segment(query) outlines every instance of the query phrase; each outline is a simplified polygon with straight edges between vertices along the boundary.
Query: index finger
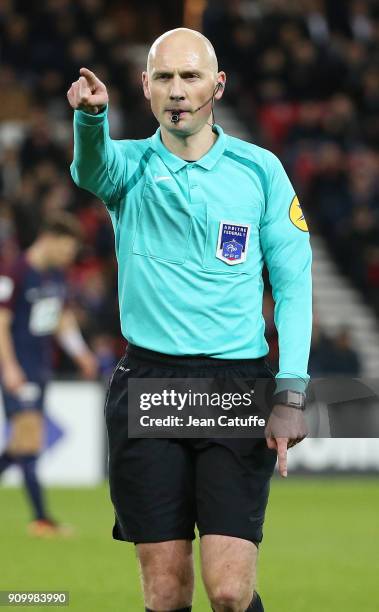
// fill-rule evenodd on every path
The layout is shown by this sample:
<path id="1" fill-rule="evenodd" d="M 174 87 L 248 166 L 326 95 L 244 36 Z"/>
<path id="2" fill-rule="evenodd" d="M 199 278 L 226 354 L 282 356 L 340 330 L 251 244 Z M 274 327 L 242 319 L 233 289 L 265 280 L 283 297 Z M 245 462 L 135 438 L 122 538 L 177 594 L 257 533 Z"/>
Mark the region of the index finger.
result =
<path id="1" fill-rule="evenodd" d="M 85 77 L 90 85 L 96 85 L 101 83 L 101 82 L 98 78 L 93 72 L 88 69 L 83 67 L 84 68 L 80 68 L 80 74 Z"/>
<path id="2" fill-rule="evenodd" d="M 276 438 L 277 445 L 278 451 L 278 462 L 280 475 L 287 478 L 287 448 L 288 438 Z"/>

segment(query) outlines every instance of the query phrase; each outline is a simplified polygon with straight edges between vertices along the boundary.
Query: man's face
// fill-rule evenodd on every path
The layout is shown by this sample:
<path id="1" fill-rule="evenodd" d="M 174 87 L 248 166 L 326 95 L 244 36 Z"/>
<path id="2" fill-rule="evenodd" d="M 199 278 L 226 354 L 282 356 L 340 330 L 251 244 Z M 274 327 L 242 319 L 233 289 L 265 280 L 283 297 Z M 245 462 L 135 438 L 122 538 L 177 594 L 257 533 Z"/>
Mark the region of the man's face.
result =
<path id="1" fill-rule="evenodd" d="M 210 102 L 198 111 L 194 112 L 211 97 L 219 80 L 224 80 L 224 73 L 218 73 L 207 48 L 201 41 L 191 38 L 173 36 L 168 38 L 159 44 L 149 63 L 148 72 L 143 72 L 143 84 L 145 97 L 150 100 L 153 113 L 160 125 L 169 131 L 185 136 L 199 132 L 209 119 L 211 108 Z M 173 109 L 180 112 L 179 121 L 174 124 L 171 120 Z M 222 93 L 216 92 L 216 98 L 221 97 Z"/>
<path id="2" fill-rule="evenodd" d="M 64 269 L 72 264 L 75 260 L 78 250 L 78 241 L 73 236 L 55 236 L 51 235 L 48 240 L 47 255 L 48 260 L 51 267 L 60 268 Z"/>

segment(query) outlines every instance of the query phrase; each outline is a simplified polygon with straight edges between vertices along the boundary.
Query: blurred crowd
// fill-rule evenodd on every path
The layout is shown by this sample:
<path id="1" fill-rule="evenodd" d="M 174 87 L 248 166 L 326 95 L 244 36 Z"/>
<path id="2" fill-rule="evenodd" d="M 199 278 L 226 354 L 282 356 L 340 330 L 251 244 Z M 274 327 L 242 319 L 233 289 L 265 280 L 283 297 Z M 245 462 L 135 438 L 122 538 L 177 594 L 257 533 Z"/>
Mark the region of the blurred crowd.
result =
<path id="1" fill-rule="evenodd" d="M 222 68 L 228 72 L 227 98 L 251 128 L 254 141 L 278 153 L 295 182 L 313 231 L 319 231 L 327 240 L 339 264 L 379 311 L 378 155 L 379 151 L 379 9 L 378 2 L 326 0 L 209 0 L 204 13 L 204 33 L 214 42 Z M 0 260 L 7 265 L 34 239 L 42 218 L 50 211 L 65 209 L 78 215 L 86 238 L 77 263 L 69 273 L 72 301 L 85 334 L 100 359 L 105 375 L 110 371 L 124 347 L 120 332 L 117 299 L 117 279 L 112 230 L 106 211 L 96 198 L 74 186 L 68 171 L 72 156 L 72 114 L 65 93 L 83 65 L 92 68 L 107 85 L 110 93 L 110 130 L 113 138 L 145 138 L 157 128 L 140 88 L 140 71 L 148 43 L 164 31 L 182 23 L 184 3 L 167 0 L 42 0 L 37 4 L 22 0 L 1 0 L 0 7 Z M 265 307 L 268 335 L 274 357 L 276 353 L 271 300 L 267 295 Z M 70 370 L 70 366 L 58 352 L 60 371 Z M 343 350 L 344 343 L 336 339 L 336 350 Z M 318 375 L 328 365 L 315 365 Z"/>

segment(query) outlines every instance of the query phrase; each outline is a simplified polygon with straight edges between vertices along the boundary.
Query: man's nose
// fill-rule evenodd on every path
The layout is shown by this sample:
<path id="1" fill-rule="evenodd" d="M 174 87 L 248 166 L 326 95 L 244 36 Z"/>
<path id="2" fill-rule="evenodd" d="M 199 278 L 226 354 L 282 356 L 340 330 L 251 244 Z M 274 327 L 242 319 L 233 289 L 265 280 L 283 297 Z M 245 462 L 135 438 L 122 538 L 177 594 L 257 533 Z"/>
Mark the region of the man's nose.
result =
<path id="1" fill-rule="evenodd" d="M 183 100 L 185 99 L 185 95 L 182 82 L 180 78 L 174 78 L 172 82 L 172 85 L 170 93 L 170 99 L 173 100 L 178 101 Z"/>

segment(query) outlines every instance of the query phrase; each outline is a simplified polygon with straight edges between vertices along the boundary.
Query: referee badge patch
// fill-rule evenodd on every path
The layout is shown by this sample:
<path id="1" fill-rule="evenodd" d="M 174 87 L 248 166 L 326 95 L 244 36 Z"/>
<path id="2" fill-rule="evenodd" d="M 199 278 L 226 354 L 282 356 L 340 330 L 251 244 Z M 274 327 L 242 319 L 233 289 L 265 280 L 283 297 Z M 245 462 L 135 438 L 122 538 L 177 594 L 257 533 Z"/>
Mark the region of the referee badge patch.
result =
<path id="1" fill-rule="evenodd" d="M 301 208 L 301 206 L 297 196 L 295 196 L 292 201 L 290 205 L 289 212 L 289 216 L 292 223 L 299 229 L 304 232 L 308 232 L 308 226 Z"/>
<path id="2" fill-rule="evenodd" d="M 247 255 L 250 232 L 250 224 L 240 224 L 221 220 L 219 228 L 216 257 L 229 265 L 235 265 L 246 261 Z"/>

